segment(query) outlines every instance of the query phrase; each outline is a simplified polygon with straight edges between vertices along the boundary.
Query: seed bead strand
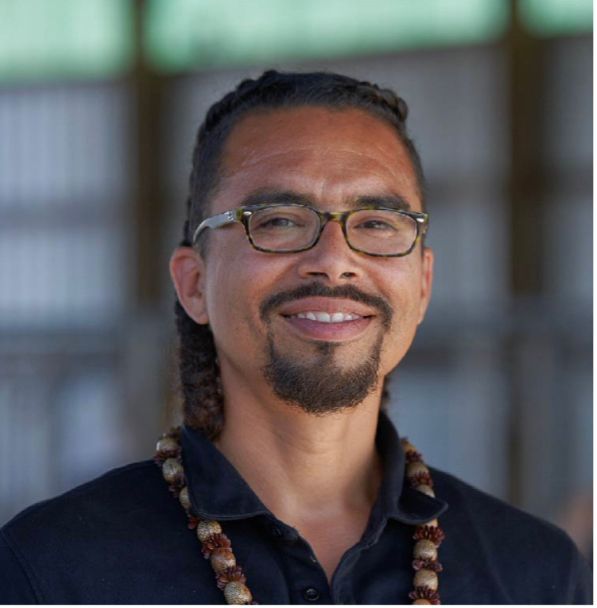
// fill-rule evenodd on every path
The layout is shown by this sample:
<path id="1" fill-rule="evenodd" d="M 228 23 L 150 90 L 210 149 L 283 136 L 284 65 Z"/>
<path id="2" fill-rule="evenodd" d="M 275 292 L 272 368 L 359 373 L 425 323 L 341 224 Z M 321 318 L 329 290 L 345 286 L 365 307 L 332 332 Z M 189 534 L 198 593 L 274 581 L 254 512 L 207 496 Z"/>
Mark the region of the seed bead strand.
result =
<path id="1" fill-rule="evenodd" d="M 415 540 L 412 565 L 415 572 L 413 584 L 414 588 L 409 594 L 413 604 L 430 604 L 437 605 L 441 603 L 438 588 L 438 573 L 444 569 L 438 559 L 438 549 L 445 536 L 436 519 L 426 524 L 416 526 L 413 538 Z M 411 487 L 431 497 L 435 497 L 432 480 L 429 469 L 423 462 L 421 455 L 407 439 L 402 439 L 401 443 L 406 459 L 406 477 Z"/>
<path id="2" fill-rule="evenodd" d="M 174 428 L 162 436 L 157 443 L 155 461 L 162 470 L 162 474 L 172 494 L 178 499 L 188 518 L 188 529 L 195 530 L 201 545 L 201 551 L 204 558 L 209 560 L 215 575 L 217 587 L 222 590 L 227 604 L 257 604 L 253 600 L 251 592 L 246 584 L 246 577 L 241 567 L 237 565 L 236 558 L 232 550 L 230 539 L 224 534 L 218 521 L 202 519 L 197 517 L 193 514 L 186 477 L 182 463 L 181 447 L 179 442 L 180 434 L 180 428 Z"/>
<path id="3" fill-rule="evenodd" d="M 218 521 L 199 518 L 192 513 L 192 507 L 182 460 L 182 451 L 180 445 L 180 426 L 162 435 L 156 446 L 155 462 L 159 466 L 173 496 L 178 499 L 188 518 L 188 529 L 195 530 L 201 545 L 201 551 L 204 558 L 209 559 L 215 574 L 217 588 L 222 589 L 227 604 L 256 604 L 246 583 L 246 577 L 233 552 L 230 539 L 224 534 Z M 439 546 L 445 537 L 436 519 L 424 525 L 417 525 L 413 537 L 415 541 L 412 566 L 415 571 L 413 584 L 414 590 L 408 594 L 413 604 L 440 604 L 437 573 L 442 571 L 442 566 L 437 560 Z M 421 457 L 412 444 L 405 439 L 401 443 L 406 456 L 406 476 L 412 488 L 431 496 L 435 496 L 431 476 Z"/>

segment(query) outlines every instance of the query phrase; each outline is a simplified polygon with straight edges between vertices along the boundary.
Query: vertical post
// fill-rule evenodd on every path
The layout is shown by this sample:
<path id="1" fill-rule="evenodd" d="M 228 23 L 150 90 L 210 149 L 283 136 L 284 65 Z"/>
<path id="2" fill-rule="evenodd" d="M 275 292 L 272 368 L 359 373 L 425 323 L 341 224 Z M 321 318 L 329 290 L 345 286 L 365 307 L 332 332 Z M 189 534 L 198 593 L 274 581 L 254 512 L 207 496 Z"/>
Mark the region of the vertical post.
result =
<path id="1" fill-rule="evenodd" d="M 521 24 L 517 10 L 518 0 L 511 0 L 511 27 L 506 41 L 509 70 L 510 106 L 509 110 L 511 135 L 510 142 L 511 168 L 509 186 L 511 295 L 517 318 L 526 314 L 527 305 L 536 306 L 544 287 L 543 248 L 545 210 L 543 197 L 542 152 L 542 130 L 543 126 L 542 93 L 545 75 L 543 42 L 533 37 Z M 540 392 L 544 396 L 545 390 L 536 392 L 536 367 L 528 356 L 535 346 L 535 340 L 530 336 L 521 335 L 519 324 L 515 321 L 507 354 L 511 383 L 511 407 L 509 437 L 510 453 L 510 499 L 518 505 L 528 505 L 531 479 L 528 468 L 530 451 L 538 446 L 530 444 L 529 425 L 547 404 L 536 401 Z M 546 437 L 539 432 L 538 441 L 545 443 Z"/>
<path id="2" fill-rule="evenodd" d="M 136 233 L 135 270 L 134 275 L 136 283 L 133 297 L 135 308 L 143 310 L 152 309 L 158 302 L 160 287 L 159 256 L 160 251 L 159 242 L 164 210 L 161 183 L 161 168 L 159 163 L 162 90 L 160 77 L 148 67 L 144 59 L 143 46 L 143 21 L 146 0 L 134 0 L 135 26 L 135 61 L 131 81 L 133 93 L 134 123 L 133 141 L 135 142 L 134 152 L 136 157 L 136 175 L 133 198 L 133 225 Z"/>
<path id="3" fill-rule="evenodd" d="M 146 0 L 133 0 L 135 59 L 129 81 L 132 111 L 131 132 L 133 163 L 135 170 L 130 202 L 131 232 L 130 250 L 132 262 L 130 288 L 130 310 L 127 330 L 123 336 L 126 340 L 122 369 L 127 407 L 123 414 L 126 418 L 125 424 L 136 429 L 133 440 L 137 446 L 145 446 L 153 440 L 158 428 L 161 413 L 159 408 L 165 389 L 162 364 L 163 350 L 160 346 L 161 332 L 157 331 L 156 316 L 159 311 L 163 259 L 160 243 L 166 210 L 162 184 L 163 174 L 160 159 L 163 112 L 163 77 L 148 66 L 145 60 L 143 37 Z"/>

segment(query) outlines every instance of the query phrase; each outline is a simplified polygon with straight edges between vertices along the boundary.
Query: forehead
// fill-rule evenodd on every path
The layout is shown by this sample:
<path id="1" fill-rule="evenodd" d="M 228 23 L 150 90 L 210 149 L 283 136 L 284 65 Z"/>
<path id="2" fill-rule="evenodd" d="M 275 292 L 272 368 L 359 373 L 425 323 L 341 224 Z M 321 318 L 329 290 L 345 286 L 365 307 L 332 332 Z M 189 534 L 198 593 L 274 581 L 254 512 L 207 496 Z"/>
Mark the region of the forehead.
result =
<path id="1" fill-rule="evenodd" d="M 253 192 L 265 189 L 280 189 L 293 191 L 313 199 L 315 203 L 325 203 L 338 209 L 350 198 L 369 196 L 399 196 L 407 200 L 413 209 L 420 210 L 421 205 L 415 175 L 410 158 L 395 129 L 383 120 L 359 109 L 334 110 L 322 107 L 306 107 L 266 110 L 251 113 L 240 120 L 232 130 L 224 147 L 221 164 L 222 174 L 217 194 L 214 200 L 214 210 L 221 210 L 237 204 Z"/>

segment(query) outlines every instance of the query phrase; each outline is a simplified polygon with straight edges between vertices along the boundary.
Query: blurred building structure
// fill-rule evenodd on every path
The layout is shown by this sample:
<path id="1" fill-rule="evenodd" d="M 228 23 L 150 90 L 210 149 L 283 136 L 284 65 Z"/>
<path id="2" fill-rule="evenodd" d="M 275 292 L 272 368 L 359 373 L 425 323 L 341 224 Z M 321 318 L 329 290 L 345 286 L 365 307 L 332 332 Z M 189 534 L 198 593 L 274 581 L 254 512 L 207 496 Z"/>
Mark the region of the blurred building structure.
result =
<path id="1" fill-rule="evenodd" d="M 393 376 L 391 414 L 400 429 L 421 447 L 427 461 L 544 518 L 567 524 L 572 503 L 592 493 L 592 12 L 591 0 L 329 0 L 325 1 L 255 0 L 248 5 L 238 0 L 0 0 L 0 46 L 0 522 L 35 500 L 46 498 L 129 460 L 147 458 L 175 403 L 173 295 L 167 272 L 168 255 L 180 238 L 193 138 L 207 107 L 244 77 L 259 75 L 264 69 L 334 70 L 394 88 L 410 105 L 410 130 L 422 156 L 428 182 L 429 242 L 437 257 L 433 302 L 411 352 Z"/>

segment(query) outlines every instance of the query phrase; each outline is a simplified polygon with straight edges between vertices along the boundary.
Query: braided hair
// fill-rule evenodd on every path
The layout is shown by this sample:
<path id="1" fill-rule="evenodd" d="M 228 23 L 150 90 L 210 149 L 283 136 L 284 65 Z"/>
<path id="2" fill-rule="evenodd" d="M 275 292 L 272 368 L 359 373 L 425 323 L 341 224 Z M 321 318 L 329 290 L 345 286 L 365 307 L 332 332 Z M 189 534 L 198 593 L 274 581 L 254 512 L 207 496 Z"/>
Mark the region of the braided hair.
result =
<path id="1" fill-rule="evenodd" d="M 333 73 L 316 72 L 310 73 L 282 73 L 272 70 L 263 73 L 259 78 L 243 80 L 236 88 L 210 107 L 198 131 L 193 153 L 187 205 L 187 218 L 184 224 L 181 246 L 190 246 L 193 232 L 202 220 L 209 215 L 210 202 L 219 184 L 223 148 L 233 128 L 242 117 L 254 111 L 302 106 L 317 106 L 337 110 L 352 108 L 361 109 L 392 125 L 409 156 L 415 173 L 420 199 L 424 200 L 424 178 L 420 157 L 406 130 L 407 103 L 392 91 L 368 82 Z M 208 325 L 199 325 L 189 317 L 177 299 L 175 303 L 176 325 L 179 337 L 179 369 L 183 401 L 183 418 L 186 425 L 200 430 L 212 440 L 218 437 L 224 425 L 224 407 L 217 356 L 212 333 Z M 207 239 L 203 239 L 200 246 L 202 256 L 207 255 Z M 384 384 L 382 400 L 387 399 L 387 390 Z"/>

